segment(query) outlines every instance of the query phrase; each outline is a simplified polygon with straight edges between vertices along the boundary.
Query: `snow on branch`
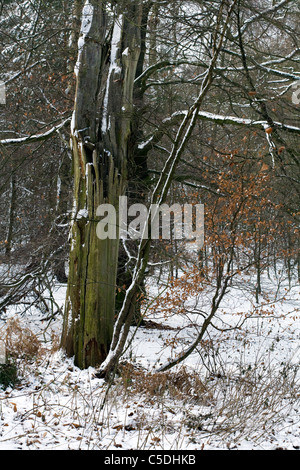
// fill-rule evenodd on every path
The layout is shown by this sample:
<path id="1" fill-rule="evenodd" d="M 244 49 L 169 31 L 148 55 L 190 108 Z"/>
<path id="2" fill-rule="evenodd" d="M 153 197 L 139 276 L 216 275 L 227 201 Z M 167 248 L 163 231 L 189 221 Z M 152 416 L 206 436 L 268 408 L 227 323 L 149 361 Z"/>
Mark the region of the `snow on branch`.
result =
<path id="1" fill-rule="evenodd" d="M 121 46 L 122 37 L 123 19 L 123 15 L 120 15 L 115 21 L 114 25 L 112 38 L 111 43 L 110 66 L 107 80 L 106 89 L 104 100 L 103 112 L 102 123 L 102 133 L 105 134 L 108 130 L 109 126 L 108 105 L 109 96 L 110 90 L 111 78 L 114 77 L 114 74 L 121 74 L 121 69 L 118 63 L 118 56 Z"/>
<path id="2" fill-rule="evenodd" d="M 6 80 L 5 81 L 5 85 L 7 85 L 21 76 L 22 74 L 27 73 L 35 67 L 41 64 L 43 64 L 47 63 L 47 60 L 45 59 L 41 59 L 32 64 L 26 68 L 19 71 L 13 75 L 11 76 Z"/>
<path id="3" fill-rule="evenodd" d="M 250 56 L 248 58 L 254 65 L 248 67 L 248 70 L 255 70 L 258 68 L 270 74 L 276 75 L 289 80 L 299 80 L 300 76 L 298 72 L 289 72 L 272 68 L 268 66 L 276 63 L 277 64 L 286 61 L 290 60 L 299 53 L 299 49 L 295 49 L 294 51 L 283 59 L 282 57 L 276 61 L 268 61 L 260 64 L 260 63 Z M 216 70 L 218 72 L 236 72 L 243 71 L 245 67 L 217 67 Z M 241 54 L 237 52 L 228 49 L 224 49 L 224 52 L 235 57 L 241 58 Z"/>
<path id="4" fill-rule="evenodd" d="M 248 19 L 245 22 L 242 28 L 242 33 L 244 33 L 247 28 L 253 23 L 262 18 L 270 18 L 271 13 L 275 13 L 279 10 L 284 7 L 286 7 L 294 0 L 283 0 L 277 4 L 273 4 L 272 7 L 264 9 L 264 10 L 252 16 Z M 233 36 L 235 40 L 238 36 L 238 34 L 237 34 Z"/>
<path id="5" fill-rule="evenodd" d="M 0 145 L 4 146 L 15 145 L 19 145 L 28 144 L 41 141 L 46 140 L 51 137 L 57 132 L 64 127 L 71 121 L 71 117 L 69 117 L 63 121 L 59 124 L 53 127 L 44 133 L 13 139 L 8 139 L 0 140 Z"/>
<path id="6" fill-rule="evenodd" d="M 230 125 L 245 126 L 265 129 L 270 127 L 268 122 L 260 120 L 256 121 L 248 118 L 239 118 L 239 117 L 216 114 L 204 111 L 199 111 L 197 115 L 198 119 L 209 121 L 221 125 Z M 161 137 L 161 129 L 157 129 L 157 131 L 150 137 L 146 141 L 139 144 L 139 150 L 145 150 L 154 146 L 158 140 L 158 136 Z M 163 121 L 163 124 L 175 125 L 178 120 L 179 123 L 181 119 L 187 114 L 188 110 L 182 110 L 174 113 Z M 279 122 L 273 122 L 276 128 L 300 135 L 300 128 L 295 126 L 287 125 L 283 123 Z"/>
<path id="7" fill-rule="evenodd" d="M 245 118 L 240 118 L 233 116 L 227 116 L 215 114 L 207 112 L 202 111 L 197 114 L 199 119 L 212 121 L 222 125 L 225 124 L 233 125 L 248 126 L 265 129 L 269 127 L 268 121 L 257 121 Z M 274 124 L 277 128 L 298 134 L 300 134 L 300 128 L 293 126 L 284 124 L 280 122 L 274 122 Z"/>

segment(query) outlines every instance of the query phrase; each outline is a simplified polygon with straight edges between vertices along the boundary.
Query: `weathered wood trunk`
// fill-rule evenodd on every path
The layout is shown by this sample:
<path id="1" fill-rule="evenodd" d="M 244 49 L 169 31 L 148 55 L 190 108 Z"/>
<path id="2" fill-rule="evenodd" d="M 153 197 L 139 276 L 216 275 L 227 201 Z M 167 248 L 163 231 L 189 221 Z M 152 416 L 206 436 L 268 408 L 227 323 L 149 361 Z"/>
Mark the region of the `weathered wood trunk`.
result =
<path id="1" fill-rule="evenodd" d="M 62 338 L 62 346 L 69 356 L 74 356 L 76 365 L 83 368 L 100 364 L 106 357 L 110 346 L 114 323 L 116 283 L 119 241 L 117 232 L 115 238 L 98 239 L 96 229 L 99 219 L 96 209 L 102 204 L 112 204 L 118 217 L 119 196 L 124 194 L 127 182 L 128 144 L 130 136 L 133 111 L 133 90 L 137 64 L 139 59 L 141 44 L 140 26 L 141 22 L 141 2 L 118 2 L 111 31 L 111 38 L 108 44 L 108 21 L 105 1 L 91 0 L 83 9 L 82 33 L 79 42 L 79 55 L 76 67 L 77 81 L 74 113 L 72 121 L 71 138 L 73 157 L 74 185 L 74 200 L 70 238 L 70 256 L 68 284 Z"/>

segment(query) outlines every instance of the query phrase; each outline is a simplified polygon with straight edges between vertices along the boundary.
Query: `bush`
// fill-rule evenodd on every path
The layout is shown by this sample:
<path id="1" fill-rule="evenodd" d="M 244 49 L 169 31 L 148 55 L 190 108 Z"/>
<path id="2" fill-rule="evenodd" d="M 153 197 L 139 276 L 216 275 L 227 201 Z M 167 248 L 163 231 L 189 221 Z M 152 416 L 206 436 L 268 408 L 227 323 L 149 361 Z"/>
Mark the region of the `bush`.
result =
<path id="1" fill-rule="evenodd" d="M 19 320 L 12 319 L 7 322 L 4 336 L 2 339 L 3 344 L 5 344 L 6 359 L 6 363 L 0 365 L 0 388 L 5 389 L 9 387 L 14 388 L 20 381 L 20 377 L 23 377 L 24 371 L 28 365 L 36 360 L 41 352 L 41 345 L 36 335 L 29 329 L 23 326 Z"/>
<path id="2" fill-rule="evenodd" d="M 9 387 L 10 387 L 14 388 L 17 384 L 19 381 L 18 376 L 18 372 L 16 364 L 12 362 L 12 363 L 1 364 L 0 367 L 0 388 L 4 389 L 5 390 Z"/>

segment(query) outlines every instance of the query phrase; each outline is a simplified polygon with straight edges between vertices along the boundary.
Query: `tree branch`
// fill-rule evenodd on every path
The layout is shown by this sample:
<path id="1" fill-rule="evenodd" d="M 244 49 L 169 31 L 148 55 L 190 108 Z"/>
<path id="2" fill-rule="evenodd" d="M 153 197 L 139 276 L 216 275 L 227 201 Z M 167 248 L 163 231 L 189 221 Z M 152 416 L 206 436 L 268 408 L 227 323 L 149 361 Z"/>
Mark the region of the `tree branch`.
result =
<path id="1" fill-rule="evenodd" d="M 11 146 L 29 144 L 36 142 L 42 141 L 46 140 L 50 138 L 57 132 L 64 127 L 68 125 L 71 121 L 71 117 L 69 117 L 56 126 L 53 127 L 44 133 L 24 137 L 15 139 L 8 139 L 0 140 L 0 145 L 5 146 Z"/>

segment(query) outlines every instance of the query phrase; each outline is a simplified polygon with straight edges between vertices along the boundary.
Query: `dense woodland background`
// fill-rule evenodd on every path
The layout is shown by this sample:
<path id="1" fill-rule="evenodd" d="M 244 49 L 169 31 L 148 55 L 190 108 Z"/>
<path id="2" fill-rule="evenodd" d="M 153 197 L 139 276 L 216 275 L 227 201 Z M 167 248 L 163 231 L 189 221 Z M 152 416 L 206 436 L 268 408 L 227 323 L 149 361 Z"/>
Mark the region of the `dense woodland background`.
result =
<path id="1" fill-rule="evenodd" d="M 124 2 L 89 2 L 106 14 L 105 37 L 103 41 L 102 100 L 113 46 L 113 31 L 122 15 L 126 18 L 122 28 L 123 54 L 133 30 L 139 32 L 140 50 L 129 114 L 130 135 L 126 137 L 125 147 L 128 151 L 127 192 L 132 201 L 149 203 L 163 167 L 172 152 L 182 122 L 195 103 L 218 45 L 220 49 L 213 68 L 208 92 L 204 95 L 191 133 L 186 140 L 166 196 L 166 202 L 201 203 L 205 204 L 205 247 L 197 253 L 177 240 L 153 242 L 144 276 L 162 276 L 173 284 L 183 273 L 194 281 L 197 290 L 213 285 L 210 314 L 216 310 L 229 284 L 247 282 L 242 276 L 251 273 L 251 287 L 257 305 L 263 295 L 261 275 L 281 270 L 289 281 L 300 278 L 299 235 L 299 106 L 296 93 L 299 76 L 299 6 L 297 1 L 186 1 Z M 76 92 L 75 66 L 77 59 L 83 1 L 60 0 L 49 2 L 38 0 L 17 2 L 1 0 L 1 80 L 6 83 L 7 103 L 0 106 L 1 195 L 0 248 L 1 263 L 0 300 L 1 316 L 13 305 L 21 306 L 24 313 L 34 305 L 49 319 L 63 314 L 52 294 L 54 284 L 67 282 L 69 271 L 70 227 L 74 194 L 74 148 L 70 144 L 70 126 Z M 134 265 L 135 244 L 131 241 L 126 248 L 120 246 L 118 271 L 114 288 L 117 297 L 116 312 L 120 309 Z M 93 80 L 91 69 L 83 85 L 86 103 L 92 99 L 89 85 Z M 115 122 L 121 119 L 113 105 Z M 144 295 L 140 281 L 138 298 Z M 228 26 L 223 26 L 231 8 Z M 103 135 L 97 144 L 105 142 Z"/>
<path id="2" fill-rule="evenodd" d="M 6 104 L 0 104 L 0 354 L 6 353 L 6 364 L 0 364 L 0 448 L 160 449 L 246 448 L 299 448 L 299 413 L 300 147 L 299 0 L 87 0 L 0 0 L 0 80 L 6 86 Z M 174 237 L 174 220 L 170 240 L 100 240 L 96 238 L 97 206 L 102 203 L 112 203 L 118 212 L 118 196 L 126 194 L 129 203 L 205 204 L 205 241 L 201 251 L 194 244 Z"/>

